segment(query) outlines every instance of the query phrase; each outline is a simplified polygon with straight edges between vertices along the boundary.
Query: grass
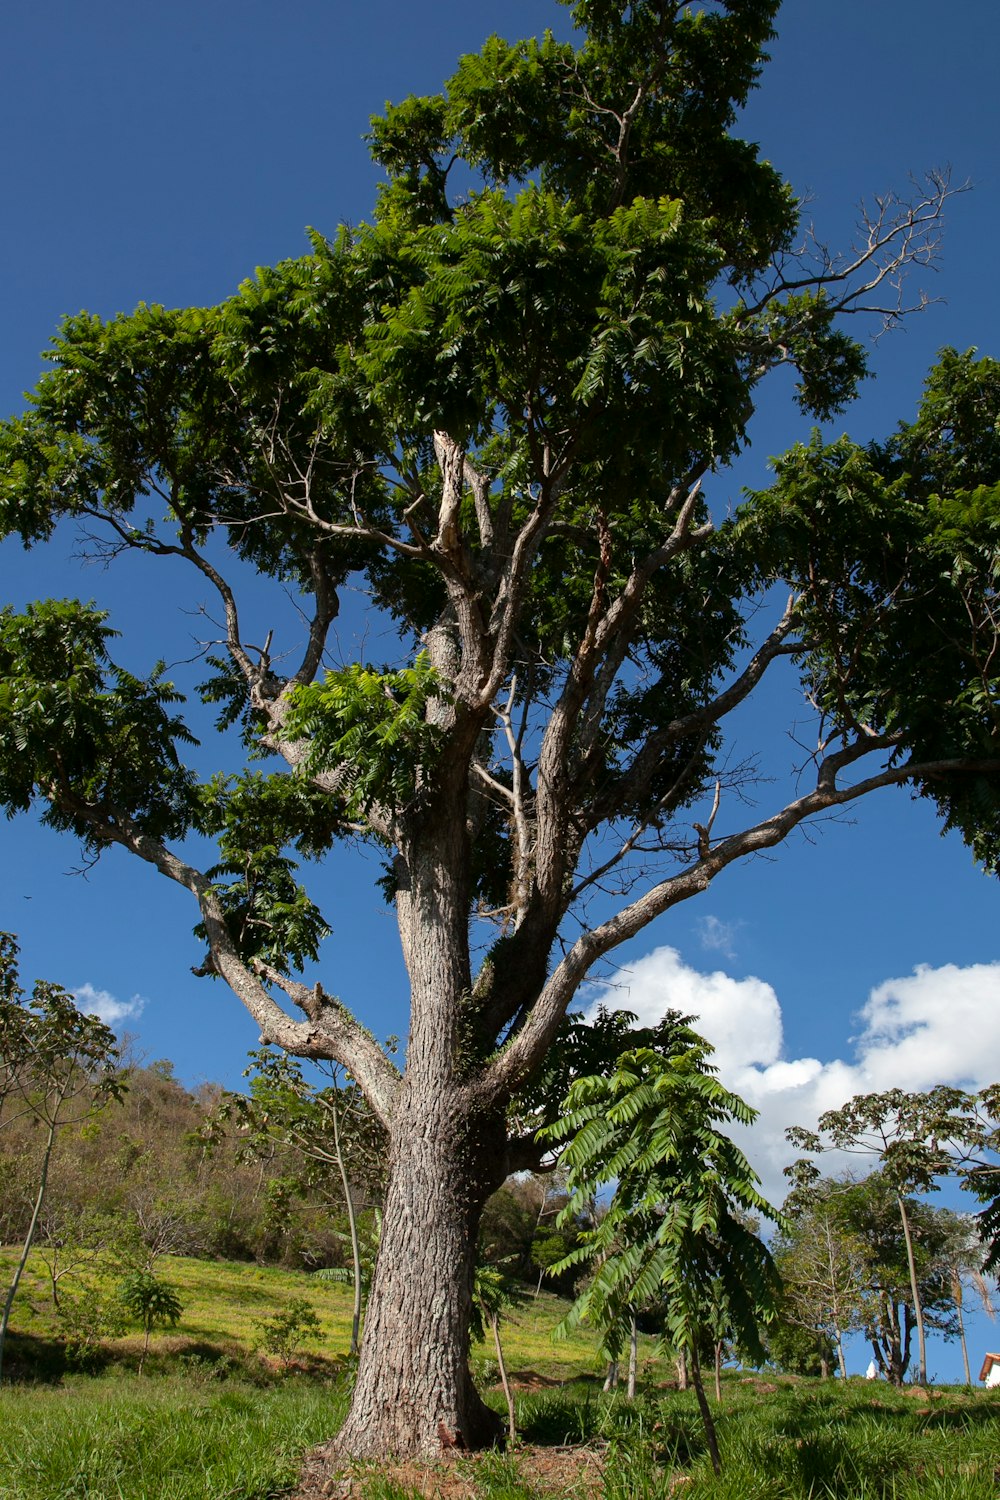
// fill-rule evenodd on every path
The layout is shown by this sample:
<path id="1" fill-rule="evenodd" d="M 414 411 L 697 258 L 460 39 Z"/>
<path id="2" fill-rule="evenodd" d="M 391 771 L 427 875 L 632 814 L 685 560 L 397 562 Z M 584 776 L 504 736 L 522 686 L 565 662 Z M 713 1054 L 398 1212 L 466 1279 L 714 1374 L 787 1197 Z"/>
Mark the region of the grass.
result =
<path id="1" fill-rule="evenodd" d="M 60 1388 L 7 1388 L 0 1396 L 0 1497 L 4 1500 L 181 1500 L 261 1500 L 291 1486 L 304 1449 L 328 1436 L 342 1417 L 347 1393 L 295 1378 L 262 1390 L 237 1383 L 211 1389 L 182 1374 L 141 1379 L 118 1372 L 94 1377 L 70 1376 Z"/>
<path id="2" fill-rule="evenodd" d="M 349 1287 L 316 1281 L 308 1273 L 236 1262 L 212 1262 L 166 1255 L 157 1262 L 156 1275 L 176 1287 L 184 1310 L 175 1332 L 153 1334 L 150 1357 L 217 1352 L 241 1357 L 253 1344 L 256 1321 L 284 1307 L 294 1298 L 307 1296 L 320 1319 L 322 1334 L 303 1343 L 303 1352 L 313 1360 L 327 1361 L 329 1374 L 347 1357 L 350 1343 L 352 1296 Z M 511 1370 L 531 1370 L 548 1379 L 563 1381 L 598 1370 L 597 1340 L 590 1330 L 576 1329 L 554 1343 L 552 1334 L 567 1312 L 567 1302 L 545 1291 L 513 1310 L 502 1326 L 505 1355 Z M 14 1306 L 13 1327 L 20 1335 L 42 1342 L 57 1338 L 59 1329 L 43 1264 L 33 1251 Z M 127 1362 L 136 1356 L 142 1340 L 138 1332 L 109 1346 L 114 1355 Z M 493 1358 L 492 1337 L 474 1350 L 474 1363 L 490 1369 Z M 15 1250 L 0 1248 L 0 1285 L 6 1281 L 15 1260 Z M 647 1367 L 652 1359 L 652 1341 L 644 1340 L 641 1345 Z"/>
<path id="3" fill-rule="evenodd" d="M 153 1336 L 148 1376 L 135 1375 L 140 1334 L 113 1343 L 109 1363 L 99 1375 L 72 1374 L 54 1358 L 56 1327 L 41 1266 L 33 1262 L 14 1309 L 15 1347 L 23 1366 L 31 1355 L 40 1380 L 6 1386 L 0 1393 L 0 1500 L 272 1500 L 292 1489 L 303 1451 L 334 1433 L 350 1396 L 343 1361 L 349 1341 L 350 1297 L 346 1289 L 277 1269 L 166 1257 L 156 1269 L 177 1288 L 185 1310 L 177 1330 Z M 582 1329 L 555 1343 L 551 1336 L 567 1305 L 544 1292 L 505 1321 L 505 1344 L 512 1371 L 534 1373 L 552 1386 L 517 1395 L 520 1446 L 509 1453 L 465 1459 L 449 1470 L 439 1494 L 497 1500 L 585 1497 L 589 1500 L 848 1500 L 997 1500 L 1000 1495 L 1000 1401 L 994 1392 L 895 1392 L 880 1384 L 757 1379 L 728 1374 L 716 1416 L 725 1472 L 717 1479 L 711 1471 L 694 1397 L 662 1387 L 667 1371 L 643 1349 L 644 1396 L 635 1404 L 601 1394 L 594 1337 Z M 305 1348 L 304 1372 L 283 1379 L 251 1350 L 254 1322 L 306 1293 L 320 1316 L 323 1334 Z M 358 1480 L 366 1500 L 415 1500 L 412 1475 L 382 1471 Z M 473 1358 L 486 1384 L 492 1375 L 490 1346 L 479 1346 Z M 487 1397 L 502 1409 L 502 1396 L 494 1389 Z M 1 1278 L 11 1252 L 0 1252 Z"/>

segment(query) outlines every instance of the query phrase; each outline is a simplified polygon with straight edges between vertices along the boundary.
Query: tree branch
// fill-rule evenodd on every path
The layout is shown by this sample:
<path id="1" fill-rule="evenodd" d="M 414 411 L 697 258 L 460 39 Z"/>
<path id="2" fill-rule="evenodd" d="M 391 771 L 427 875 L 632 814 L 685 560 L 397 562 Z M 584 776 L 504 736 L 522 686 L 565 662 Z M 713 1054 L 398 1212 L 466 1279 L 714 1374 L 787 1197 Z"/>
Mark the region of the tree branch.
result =
<path id="1" fill-rule="evenodd" d="M 716 876 L 731 863 L 780 844 L 798 825 L 822 812 L 848 804 L 881 788 L 938 775 L 968 772 L 1000 772 L 1000 760 L 911 762 L 892 766 L 847 787 L 837 786 L 837 773 L 871 752 L 893 749 L 898 742 L 895 736 L 870 736 L 824 758 L 818 769 L 816 789 L 765 819 L 720 841 L 682 872 L 659 883 L 598 927 L 583 932 L 547 981 L 521 1027 L 485 1071 L 482 1087 L 491 1103 L 508 1100 L 531 1074 L 551 1043 L 568 1006 L 589 969 L 601 957 L 632 938 L 668 909 L 706 890 Z"/>

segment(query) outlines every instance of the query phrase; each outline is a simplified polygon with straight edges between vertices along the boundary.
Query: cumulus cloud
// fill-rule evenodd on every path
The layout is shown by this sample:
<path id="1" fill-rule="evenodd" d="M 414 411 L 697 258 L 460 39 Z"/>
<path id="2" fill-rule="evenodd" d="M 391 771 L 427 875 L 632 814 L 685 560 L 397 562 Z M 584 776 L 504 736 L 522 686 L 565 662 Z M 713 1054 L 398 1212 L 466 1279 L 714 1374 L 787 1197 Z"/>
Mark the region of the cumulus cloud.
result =
<path id="1" fill-rule="evenodd" d="M 695 1027 L 713 1043 L 721 1080 L 760 1112 L 756 1124 L 740 1141 L 760 1176 L 770 1201 L 781 1202 L 787 1190 L 781 1170 L 795 1155 L 784 1139 L 785 1127 L 796 1124 L 812 1127 L 823 1110 L 838 1108 L 855 1094 L 897 1087 L 920 1091 L 941 1082 L 975 1089 L 1000 1079 L 1000 1009 L 995 1002 L 1000 984 L 1000 963 L 932 968 L 920 965 L 910 976 L 889 979 L 874 989 L 858 1013 L 859 1033 L 850 1040 L 848 1059 L 789 1058 L 785 1055 L 781 1006 L 772 985 L 756 977 L 737 979 L 721 971 L 704 973 L 686 965 L 675 948 L 661 947 L 621 971 L 593 1004 L 635 1011 L 641 1024 L 653 1024 L 668 1007 L 696 1017 Z M 843 1165 L 827 1159 L 832 1171 Z"/>
<path id="2" fill-rule="evenodd" d="M 127 1001 L 121 1001 L 108 991 L 99 989 L 88 983 L 77 988 L 71 992 L 80 1010 L 98 1017 L 107 1025 L 114 1028 L 126 1020 L 135 1019 L 140 1016 L 147 1003 L 145 998 L 137 994 Z"/>

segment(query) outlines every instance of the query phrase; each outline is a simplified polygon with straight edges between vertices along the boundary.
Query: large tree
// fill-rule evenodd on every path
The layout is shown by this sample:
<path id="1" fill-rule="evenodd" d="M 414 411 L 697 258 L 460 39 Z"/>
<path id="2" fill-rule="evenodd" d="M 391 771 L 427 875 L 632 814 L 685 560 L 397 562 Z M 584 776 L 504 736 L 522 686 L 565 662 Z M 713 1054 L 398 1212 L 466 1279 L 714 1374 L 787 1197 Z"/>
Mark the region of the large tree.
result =
<path id="1" fill-rule="evenodd" d="M 796 255 L 797 204 L 776 170 L 732 132 L 770 38 L 778 0 L 578 2 L 578 43 L 491 40 L 433 97 L 408 99 L 372 122 L 372 152 L 387 174 L 371 221 L 257 276 L 221 307 L 67 320 L 29 413 L 0 432 L 0 520 L 31 546 L 71 516 L 112 563 L 131 551 L 190 567 L 217 596 L 221 622 L 203 695 L 261 760 L 200 785 L 182 760 L 188 730 L 161 668 L 142 678 L 113 661 L 111 623 L 93 606 L 53 600 L 0 620 L 0 796 L 11 811 L 40 803 L 47 821 L 97 851 L 116 845 L 193 895 L 208 951 L 200 971 L 223 978 L 257 1021 L 266 1043 L 346 1067 L 388 1132 L 389 1177 L 381 1248 L 343 1450 L 362 1456 L 482 1443 L 497 1429 L 471 1382 L 466 1354 L 477 1226 L 484 1200 L 509 1171 L 537 1160 L 535 1141 L 507 1128 L 510 1103 L 539 1072 L 582 981 L 598 961 L 739 861 L 774 846 L 806 821 L 894 784 L 929 794 L 971 839 L 998 805 L 994 588 L 996 493 L 996 366 L 954 357 L 936 374 L 922 419 L 879 449 L 814 445 L 784 462 L 776 486 L 724 520 L 711 481 L 743 447 L 760 383 L 781 366 L 796 371 L 799 404 L 825 418 L 851 398 L 866 361 L 842 314 L 900 315 L 899 276 L 930 253 L 947 186 L 935 179 L 911 202 L 880 198 L 854 251 Z M 325 923 L 298 881 L 292 856 L 322 859 L 338 840 L 381 849 L 410 984 L 411 1016 L 403 1070 L 335 997 L 336 975 L 295 977 L 317 954 Z M 798 672 L 818 725 L 794 790 L 756 813 L 743 794 L 753 770 L 726 749 L 726 718 L 781 668 Z M 379 669 L 359 659 L 325 672 L 329 637 L 349 582 L 399 625 L 399 656 Z M 288 622 L 275 620 L 282 595 L 262 597 L 254 572 L 280 580 L 292 599 Z"/>

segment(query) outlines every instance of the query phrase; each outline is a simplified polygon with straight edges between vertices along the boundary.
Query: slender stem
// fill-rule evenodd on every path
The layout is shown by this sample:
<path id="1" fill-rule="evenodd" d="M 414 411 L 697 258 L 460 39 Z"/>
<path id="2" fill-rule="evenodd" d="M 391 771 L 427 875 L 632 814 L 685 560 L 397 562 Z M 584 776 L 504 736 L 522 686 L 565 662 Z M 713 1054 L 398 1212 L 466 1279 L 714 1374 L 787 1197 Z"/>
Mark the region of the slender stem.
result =
<path id="1" fill-rule="evenodd" d="M 491 1316 L 491 1322 L 494 1339 L 499 1371 L 508 1409 L 508 1434 L 511 1444 L 515 1441 L 516 1433 L 515 1406 L 508 1378 L 499 1331 L 499 1316 L 495 1311 Z"/>
<path id="2" fill-rule="evenodd" d="M 705 1393 L 696 1346 L 692 1343 L 691 1354 L 691 1374 L 704 1427 L 713 1470 L 717 1476 L 721 1474 L 721 1462 L 715 1425 Z"/>
<path id="3" fill-rule="evenodd" d="M 627 1398 L 631 1401 L 636 1398 L 637 1375 L 637 1351 L 638 1331 L 636 1317 L 632 1316 L 630 1320 L 630 1332 L 627 1387 Z"/>
<path id="4" fill-rule="evenodd" d="M 357 1357 L 359 1346 L 362 1294 L 362 1277 L 360 1247 L 352 1192 L 341 1145 L 339 1122 L 339 1110 L 335 1103 L 331 1110 L 334 1140 L 334 1152 L 343 1190 L 349 1226 L 353 1266 L 354 1293 L 350 1353 L 352 1357 Z"/>
<path id="5" fill-rule="evenodd" d="M 918 1285 L 911 1227 L 903 1196 L 900 1191 L 897 1196 L 906 1248 L 911 1293 L 918 1335 L 919 1379 L 921 1384 L 927 1384 L 926 1345 L 922 1305 Z"/>
<path id="6" fill-rule="evenodd" d="M 58 1105 L 51 1118 L 43 1157 L 38 1190 L 30 1223 L 23 1245 L 20 1257 L 8 1290 L 0 1320 L 0 1382 L 2 1379 L 4 1350 L 12 1305 L 25 1267 L 36 1230 L 47 1184 L 47 1176 L 57 1128 Z"/>

